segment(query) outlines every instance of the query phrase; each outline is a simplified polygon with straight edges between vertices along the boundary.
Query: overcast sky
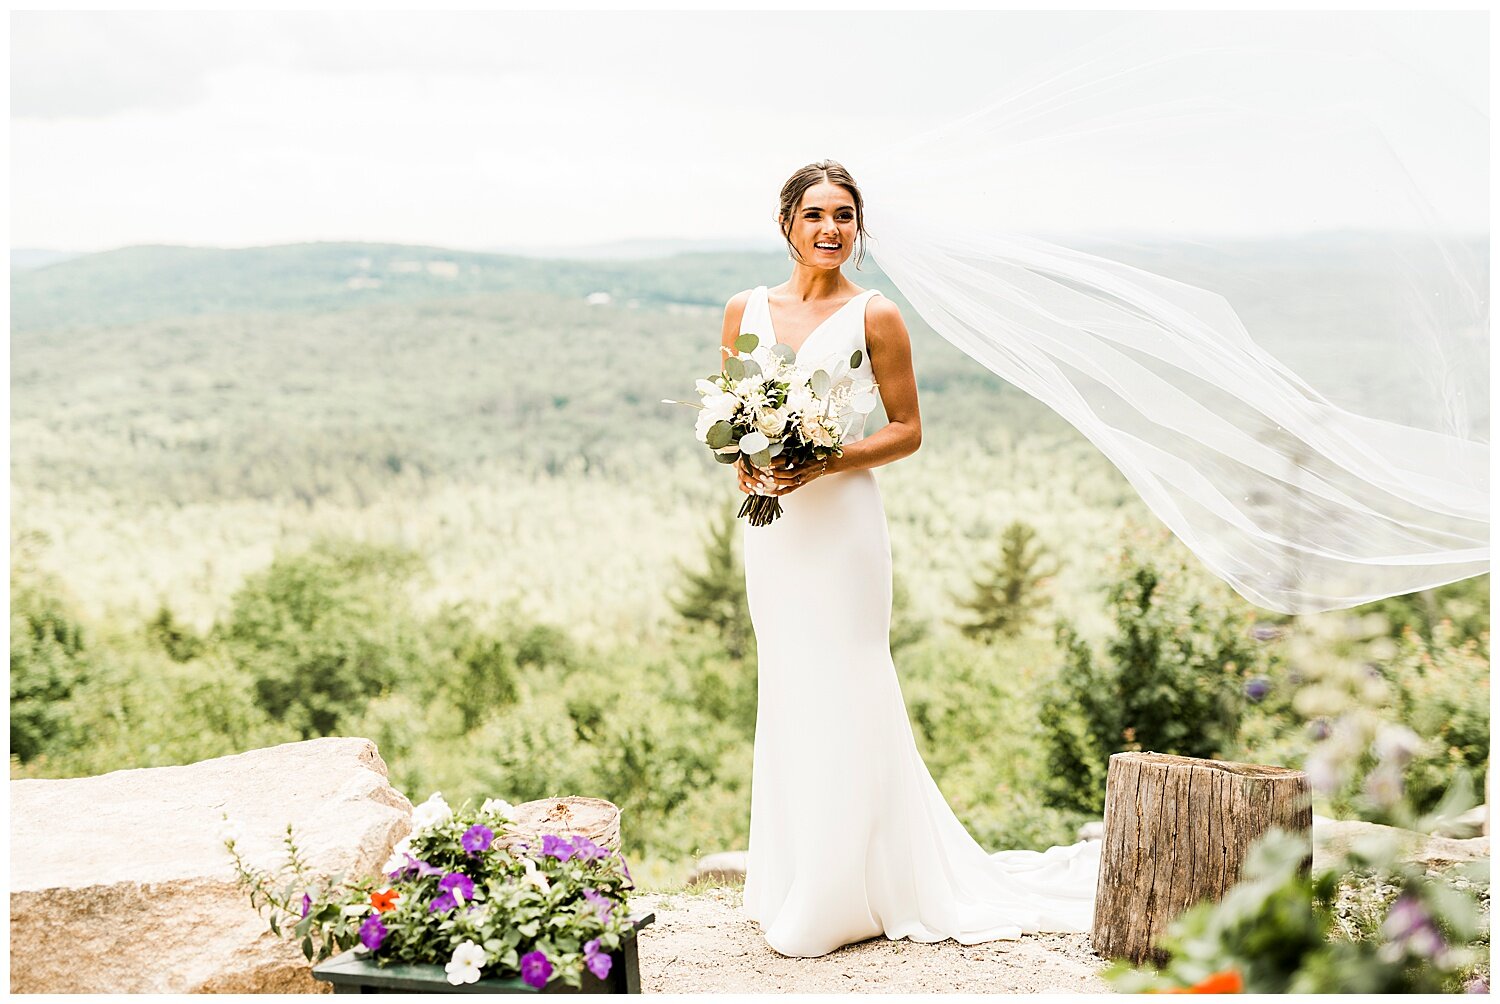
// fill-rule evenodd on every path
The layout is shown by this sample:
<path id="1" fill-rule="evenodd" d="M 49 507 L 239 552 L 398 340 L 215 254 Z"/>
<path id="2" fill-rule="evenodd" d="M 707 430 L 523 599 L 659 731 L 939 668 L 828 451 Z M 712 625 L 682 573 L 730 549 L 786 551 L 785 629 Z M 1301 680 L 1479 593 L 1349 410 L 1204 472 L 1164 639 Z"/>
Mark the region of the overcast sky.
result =
<path id="1" fill-rule="evenodd" d="M 620 239 L 771 237 L 775 193 L 789 172 L 806 162 L 928 127 L 935 113 L 971 108 L 1047 61 L 1118 26 L 1152 16 L 1222 29 L 1236 14 L 794 12 L 450 12 L 185 12 L 12 12 L 11 246 L 93 251 L 140 243 L 245 246 L 311 240 L 368 240 L 458 247 L 586 244 Z M 1488 124 L 1488 14 L 1269 14 L 1299 39 L 1368 39 L 1435 80 Z M 1136 226 L 1162 213 L 1181 185 L 1116 190 L 1081 177 L 1068 189 L 1038 190 L 1038 216 L 1018 225 Z M 1426 158 L 1424 183 L 1444 197 L 1443 218 L 1471 229 L 1487 229 L 1486 136 L 1473 135 Z M 1207 189 L 1212 225 L 1230 233 L 1265 223 L 1264 206 L 1234 206 Z M 1393 111 L 1421 129 L 1424 108 Z M 1294 206 L 1292 191 L 1272 191 L 1267 201 Z"/>

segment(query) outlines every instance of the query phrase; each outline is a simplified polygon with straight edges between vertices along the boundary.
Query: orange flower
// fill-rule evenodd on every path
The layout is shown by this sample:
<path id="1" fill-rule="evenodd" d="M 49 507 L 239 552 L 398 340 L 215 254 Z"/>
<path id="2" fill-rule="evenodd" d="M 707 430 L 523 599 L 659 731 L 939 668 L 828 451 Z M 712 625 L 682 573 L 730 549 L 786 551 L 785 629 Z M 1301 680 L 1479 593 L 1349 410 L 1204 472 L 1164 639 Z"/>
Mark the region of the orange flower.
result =
<path id="1" fill-rule="evenodd" d="M 396 901 L 401 895 L 393 889 L 389 889 L 384 892 L 372 892 L 370 897 L 371 903 L 377 912 L 384 912 L 394 909 Z"/>
<path id="2" fill-rule="evenodd" d="M 1190 987 L 1165 989 L 1154 992 L 1167 993 L 1207 994 L 1238 993 L 1243 992 L 1243 982 L 1239 973 L 1232 969 L 1212 974 L 1201 982 Z"/>

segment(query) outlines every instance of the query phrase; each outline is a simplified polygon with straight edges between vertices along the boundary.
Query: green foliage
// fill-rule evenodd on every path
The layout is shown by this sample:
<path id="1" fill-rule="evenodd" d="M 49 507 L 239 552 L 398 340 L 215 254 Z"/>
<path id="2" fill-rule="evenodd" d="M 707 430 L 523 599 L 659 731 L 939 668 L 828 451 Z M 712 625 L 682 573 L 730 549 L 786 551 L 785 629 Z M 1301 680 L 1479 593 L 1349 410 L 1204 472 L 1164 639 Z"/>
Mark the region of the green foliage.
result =
<path id="1" fill-rule="evenodd" d="M 1234 741 L 1244 703 L 1242 684 L 1258 667 L 1258 653 L 1247 637 L 1254 609 L 1221 590 L 1197 586 L 1181 557 L 1143 554 L 1128 544 L 1117 558 L 1118 573 L 1107 591 L 1117 631 L 1106 646 L 1102 665 L 1066 619 L 1057 628 L 1058 643 L 1067 652 L 1055 686 L 1042 701 L 1040 716 L 1046 735 L 1048 771 L 1044 785 L 1049 804 L 1086 811 L 1102 812 L 1108 756 L 1119 751 L 1143 750 L 1202 758 L 1214 758 Z"/>
<path id="2" fill-rule="evenodd" d="M 1058 570 L 1055 562 L 1040 568 L 1046 551 L 1035 542 L 1036 531 L 1023 521 L 1014 520 L 1003 531 L 999 556 L 972 579 L 972 593 L 965 598 L 951 593 L 957 604 L 973 612 L 977 619 L 955 623 L 968 637 L 983 639 L 998 636 L 1015 637 L 1046 602 L 1041 588 Z"/>
<path id="3" fill-rule="evenodd" d="M 304 738 L 336 734 L 343 719 L 400 679 L 410 676 L 432 656 L 431 646 L 419 630 L 401 586 L 422 563 L 414 554 L 391 548 L 323 538 L 302 554 L 278 557 L 266 571 L 250 577 L 235 596 L 227 622 L 216 630 L 228 654 L 252 678 L 257 702 L 273 719 L 285 722 Z"/>
<path id="4" fill-rule="evenodd" d="M 91 673 L 83 628 L 68 604 L 56 579 L 36 571 L 23 561 L 12 566 L 10 585 L 10 754 L 25 763 L 44 753 L 69 749 L 82 741 L 83 735 L 68 715 L 65 702 Z"/>
<path id="5" fill-rule="evenodd" d="M 1411 629 L 1400 635 L 1396 654 L 1385 669 L 1396 693 L 1394 714 L 1425 741 L 1406 770 L 1405 781 L 1409 800 L 1418 813 L 1434 809 L 1459 775 L 1465 775 L 1471 792 L 1482 793 L 1490 746 L 1488 631 L 1478 639 L 1462 639 L 1460 629 L 1446 618 L 1434 625 L 1430 641 Z"/>
<path id="6" fill-rule="evenodd" d="M 1409 628 L 1426 641 L 1433 641 L 1441 622 L 1447 621 L 1446 635 L 1453 644 L 1471 640 L 1481 642 L 1483 655 L 1488 655 L 1490 575 L 1484 574 L 1412 593 L 1389 597 L 1360 607 L 1361 613 L 1382 615 L 1389 624 L 1391 638 L 1400 638 Z"/>

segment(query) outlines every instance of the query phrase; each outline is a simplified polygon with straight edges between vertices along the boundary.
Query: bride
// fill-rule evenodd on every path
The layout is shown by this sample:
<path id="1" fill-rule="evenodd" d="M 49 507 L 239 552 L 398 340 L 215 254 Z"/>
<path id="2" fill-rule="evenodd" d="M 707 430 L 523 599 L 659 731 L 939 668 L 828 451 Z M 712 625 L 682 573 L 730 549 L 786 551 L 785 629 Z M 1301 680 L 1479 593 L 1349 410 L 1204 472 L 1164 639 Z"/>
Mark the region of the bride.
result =
<path id="1" fill-rule="evenodd" d="M 726 305 L 719 365 L 743 332 L 792 348 L 800 365 L 876 381 L 889 423 L 866 437 L 861 415 L 845 436 L 842 454 L 801 468 L 777 461 L 769 475 L 738 465 L 740 491 L 779 496 L 783 515 L 762 527 L 745 524 L 742 538 L 749 610 L 758 645 L 758 692 L 744 914 L 759 924 L 770 947 L 784 956 L 814 957 L 871 937 L 970 944 L 1043 932 L 1087 932 L 1091 926 L 1100 844 L 1086 841 L 1045 850 L 984 851 L 955 816 L 918 753 L 889 646 L 892 586 L 890 539 L 875 469 L 913 454 L 921 444 L 921 421 L 908 332 L 898 307 L 873 289 L 860 289 L 840 271 L 864 232 L 864 203 L 859 187 L 840 163 L 825 160 L 799 169 L 782 187 L 778 222 L 794 265 L 787 283 L 737 293 Z"/>

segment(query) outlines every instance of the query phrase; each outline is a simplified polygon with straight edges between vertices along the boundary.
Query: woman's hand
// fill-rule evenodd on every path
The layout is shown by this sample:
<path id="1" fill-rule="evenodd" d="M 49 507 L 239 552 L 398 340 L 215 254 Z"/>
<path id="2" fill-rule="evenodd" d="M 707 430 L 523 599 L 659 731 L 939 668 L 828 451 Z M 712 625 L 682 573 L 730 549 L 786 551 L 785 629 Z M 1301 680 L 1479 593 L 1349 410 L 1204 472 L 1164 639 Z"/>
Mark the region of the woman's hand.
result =
<path id="1" fill-rule="evenodd" d="M 772 493 L 778 495 L 785 495 L 810 482 L 826 472 L 827 461 L 812 460 L 802 464 L 794 465 L 785 457 L 779 456 L 772 459 L 772 474 L 774 478 L 775 489 Z"/>

